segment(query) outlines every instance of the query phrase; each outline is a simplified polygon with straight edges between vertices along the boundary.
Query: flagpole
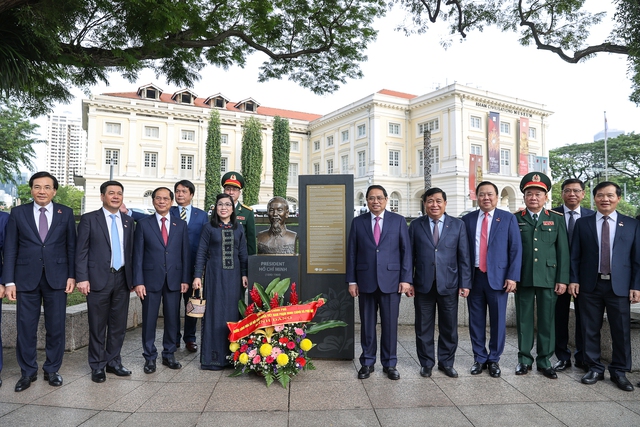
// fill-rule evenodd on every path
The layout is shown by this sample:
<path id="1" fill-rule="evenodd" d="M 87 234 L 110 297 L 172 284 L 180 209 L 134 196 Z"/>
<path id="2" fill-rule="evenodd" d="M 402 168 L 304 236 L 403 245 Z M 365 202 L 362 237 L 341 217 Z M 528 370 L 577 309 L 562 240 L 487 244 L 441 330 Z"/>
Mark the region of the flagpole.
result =
<path id="1" fill-rule="evenodd" d="M 605 180 L 608 181 L 608 160 L 607 139 L 607 133 L 608 127 L 606 115 L 606 111 L 604 111 L 604 123 L 605 127 L 604 132 L 604 151 L 605 161 L 604 159 L 605 165 Z"/>

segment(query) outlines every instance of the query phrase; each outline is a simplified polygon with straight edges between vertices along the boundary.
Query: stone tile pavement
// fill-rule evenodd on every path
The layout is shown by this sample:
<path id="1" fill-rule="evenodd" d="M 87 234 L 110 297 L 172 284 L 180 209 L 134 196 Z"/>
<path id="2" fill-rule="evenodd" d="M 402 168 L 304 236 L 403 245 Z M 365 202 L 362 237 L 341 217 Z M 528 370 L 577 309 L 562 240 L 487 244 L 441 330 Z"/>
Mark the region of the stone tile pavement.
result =
<path id="1" fill-rule="evenodd" d="M 473 360 L 467 328 L 459 328 L 460 342 L 455 366 L 461 376 L 454 380 L 435 370 L 431 378 L 420 378 L 412 326 L 401 326 L 399 333 L 399 381 L 387 380 L 379 363 L 370 379 L 357 380 L 358 361 L 314 360 L 317 370 L 304 372 L 294 379 L 287 390 L 275 383 L 267 390 L 262 379 L 254 376 L 229 378 L 229 372 L 200 371 L 198 354 L 188 353 L 183 347 L 175 354 L 184 366 L 181 370 L 173 371 L 159 364 L 156 374 L 144 375 L 140 328 L 128 331 L 123 351 L 123 365 L 133 371 L 132 377 L 120 378 L 108 373 L 106 383 L 96 384 L 91 381 L 86 348 L 66 354 L 60 371 L 65 384 L 58 388 L 49 387 L 40 374 L 38 380 L 26 391 L 15 393 L 13 388 L 20 374 L 13 349 L 4 349 L 5 365 L 2 373 L 3 385 L 0 389 L 0 425 L 5 426 L 222 426 L 226 425 L 287 426 L 530 426 L 640 426 L 640 389 L 631 393 L 620 391 L 608 378 L 592 386 L 581 385 L 582 371 L 574 368 L 559 374 L 558 380 L 548 380 L 534 370 L 527 376 L 514 376 L 517 350 L 515 329 L 508 329 L 507 347 L 501 361 L 502 377 L 496 380 L 486 373 L 471 377 L 469 370 Z M 633 372 L 627 376 L 635 385 L 640 379 L 640 374 Z M 39 363 L 44 360 L 44 353 L 39 351 Z M 161 347 L 159 330 L 157 347 Z M 356 357 L 361 352 L 357 344 Z"/>

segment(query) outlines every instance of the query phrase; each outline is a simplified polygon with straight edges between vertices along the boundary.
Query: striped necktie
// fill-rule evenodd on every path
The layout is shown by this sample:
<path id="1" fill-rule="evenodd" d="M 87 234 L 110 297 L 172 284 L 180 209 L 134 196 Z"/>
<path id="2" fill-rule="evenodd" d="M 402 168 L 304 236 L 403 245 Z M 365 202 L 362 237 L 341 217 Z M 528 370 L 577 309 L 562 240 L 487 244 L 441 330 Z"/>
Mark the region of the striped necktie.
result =
<path id="1" fill-rule="evenodd" d="M 187 220 L 186 207 L 181 207 L 180 217 L 181 219 L 182 220 L 186 222 Z"/>

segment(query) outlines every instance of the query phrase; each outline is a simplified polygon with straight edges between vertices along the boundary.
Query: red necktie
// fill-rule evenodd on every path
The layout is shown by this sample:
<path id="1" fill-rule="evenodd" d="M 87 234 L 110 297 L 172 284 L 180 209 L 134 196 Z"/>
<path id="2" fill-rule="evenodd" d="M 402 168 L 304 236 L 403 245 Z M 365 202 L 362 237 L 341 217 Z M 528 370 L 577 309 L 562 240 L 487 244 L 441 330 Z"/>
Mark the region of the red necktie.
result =
<path id="1" fill-rule="evenodd" d="M 166 226 L 166 221 L 167 219 L 163 217 L 162 219 L 161 217 L 162 224 L 161 228 L 161 232 L 165 247 L 167 245 L 168 239 L 168 234 Z"/>
<path id="2" fill-rule="evenodd" d="M 378 217 L 375 217 L 375 223 L 373 232 L 374 238 L 376 245 L 380 244 L 379 243 L 381 232 L 379 223 L 380 217 L 376 216 Z"/>
<path id="3" fill-rule="evenodd" d="M 479 249 L 479 269 L 483 272 L 487 273 L 487 260 L 488 234 L 488 229 L 489 215 L 486 211 L 482 222 Z"/>

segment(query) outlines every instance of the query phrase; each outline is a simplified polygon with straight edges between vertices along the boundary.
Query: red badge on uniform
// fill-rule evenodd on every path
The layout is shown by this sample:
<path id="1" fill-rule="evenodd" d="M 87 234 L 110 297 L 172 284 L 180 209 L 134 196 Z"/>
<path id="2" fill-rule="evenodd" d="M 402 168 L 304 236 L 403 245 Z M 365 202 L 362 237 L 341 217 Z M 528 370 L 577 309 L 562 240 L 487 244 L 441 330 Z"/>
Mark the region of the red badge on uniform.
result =
<path id="1" fill-rule="evenodd" d="M 237 216 L 237 219 L 240 220 L 245 220 L 245 217 L 243 216 Z"/>
<path id="2" fill-rule="evenodd" d="M 551 226 L 554 225 L 554 221 L 543 221 L 543 225 L 547 225 Z"/>

